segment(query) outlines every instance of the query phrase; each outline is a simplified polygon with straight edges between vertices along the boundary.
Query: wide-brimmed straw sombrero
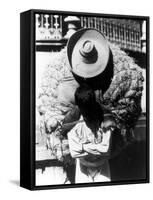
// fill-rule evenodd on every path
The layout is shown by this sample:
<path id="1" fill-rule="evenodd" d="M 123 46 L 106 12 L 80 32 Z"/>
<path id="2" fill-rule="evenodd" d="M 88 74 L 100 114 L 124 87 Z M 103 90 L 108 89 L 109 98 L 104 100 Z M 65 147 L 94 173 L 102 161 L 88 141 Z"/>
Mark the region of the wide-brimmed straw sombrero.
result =
<path id="1" fill-rule="evenodd" d="M 94 77 L 102 73 L 105 69 L 106 68 L 109 61 L 110 54 L 110 50 L 109 45 L 105 37 L 102 33 L 95 29 L 91 29 L 87 28 L 88 29 L 81 29 L 72 35 L 68 42 L 67 51 L 68 59 L 73 73 L 81 77 L 88 78 Z"/>

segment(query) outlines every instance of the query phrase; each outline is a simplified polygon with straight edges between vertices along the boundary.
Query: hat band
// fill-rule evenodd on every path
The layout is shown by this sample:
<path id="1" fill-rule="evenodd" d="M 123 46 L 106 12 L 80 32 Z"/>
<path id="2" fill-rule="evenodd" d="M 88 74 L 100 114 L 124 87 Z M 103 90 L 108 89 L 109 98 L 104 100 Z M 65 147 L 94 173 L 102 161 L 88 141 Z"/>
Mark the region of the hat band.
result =
<path id="1" fill-rule="evenodd" d="M 87 64 L 91 64 L 96 62 L 98 58 L 98 53 L 96 49 L 94 44 L 89 40 L 88 40 L 86 41 L 85 41 L 83 45 L 82 46 L 82 47 L 79 51 L 79 52 L 81 56 L 82 61 Z"/>

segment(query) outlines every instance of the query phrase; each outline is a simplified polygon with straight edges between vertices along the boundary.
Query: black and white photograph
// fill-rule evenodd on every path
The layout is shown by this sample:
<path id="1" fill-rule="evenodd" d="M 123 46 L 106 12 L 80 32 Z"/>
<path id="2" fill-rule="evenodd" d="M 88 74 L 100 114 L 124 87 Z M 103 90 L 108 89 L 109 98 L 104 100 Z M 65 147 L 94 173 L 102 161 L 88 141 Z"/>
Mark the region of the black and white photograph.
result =
<path id="1" fill-rule="evenodd" d="M 148 161 L 148 149 L 147 144 L 148 140 L 147 121 L 147 91 L 148 75 L 147 48 L 148 44 L 147 35 L 147 29 L 148 23 L 147 19 L 143 17 L 125 16 L 98 14 L 55 12 L 36 12 L 34 25 L 35 35 L 35 144 L 34 148 L 35 154 L 35 186 L 70 185 L 102 184 L 121 183 L 146 182 L 148 179 L 147 165 Z"/>
<path id="2" fill-rule="evenodd" d="M 0 120 L 1 124 L 0 165 L 0 199 L 28 200 L 33 199 L 40 200 L 44 199 L 67 200 L 96 200 L 103 199 L 110 200 L 114 199 L 121 200 L 149 200 L 152 195 L 153 181 L 152 165 L 153 157 L 153 125 L 152 121 L 153 107 L 152 92 L 153 84 L 152 51 L 153 39 L 151 29 L 153 25 L 151 19 L 153 15 L 151 1 L 127 0 L 129 1 L 115 0 L 100 1 L 102 0 L 87 1 L 57 0 L 53 1 L 25 0 L 27 1 L 16 0 L 12 1 L 6 0 L 1 2 L 1 24 L 0 39 L 1 71 L 0 75 L 1 96 L 0 101 L 1 109 Z"/>

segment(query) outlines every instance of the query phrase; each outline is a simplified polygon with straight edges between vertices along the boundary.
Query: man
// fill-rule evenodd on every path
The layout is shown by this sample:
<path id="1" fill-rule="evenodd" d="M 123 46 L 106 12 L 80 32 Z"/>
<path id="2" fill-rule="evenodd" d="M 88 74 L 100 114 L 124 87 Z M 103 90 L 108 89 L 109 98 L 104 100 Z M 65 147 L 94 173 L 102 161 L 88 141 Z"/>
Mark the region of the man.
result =
<path id="1" fill-rule="evenodd" d="M 92 157 L 92 160 L 98 156 L 104 157 L 104 154 L 109 153 L 117 155 L 122 148 L 124 142 L 128 144 L 132 141 L 134 135 L 132 130 L 134 128 L 141 111 L 141 97 L 143 86 L 143 77 L 140 68 L 134 63 L 133 59 L 127 56 L 125 52 L 121 51 L 119 48 L 109 44 L 104 35 L 95 29 L 81 29 L 71 36 L 67 46 L 67 56 L 69 63 L 70 69 L 75 80 L 77 82 L 76 87 L 72 87 L 72 83 L 69 83 L 63 90 L 62 101 L 65 99 L 67 103 L 73 103 L 78 105 L 84 120 L 84 122 L 79 123 L 69 134 L 69 140 L 71 155 L 76 158 L 77 162 L 84 163 L 89 156 L 91 156 L 91 152 L 98 153 L 102 155 L 96 155 Z M 126 176 L 130 172 L 128 163 L 130 159 L 122 154 L 122 158 L 127 158 L 127 162 L 123 162 L 124 159 L 118 162 L 116 157 L 111 162 L 110 166 L 112 174 L 112 180 L 125 180 L 135 176 Z M 97 144 L 89 144 L 93 141 L 88 140 L 83 142 L 79 138 L 79 142 L 74 143 L 72 142 L 77 141 L 78 135 L 74 129 L 80 129 L 80 133 L 84 129 L 88 132 L 94 133 L 94 137 L 101 134 L 98 133 L 102 132 L 103 139 L 99 146 L 107 146 L 106 152 L 98 152 L 97 148 Z M 82 89 L 84 83 L 85 84 L 92 88 L 96 96 L 96 101 L 94 99 L 94 104 L 83 103 L 83 99 L 90 94 L 92 97 L 91 92 L 87 93 L 85 88 L 83 88 L 81 104 L 79 105 L 74 97 L 74 93 L 79 84 Z M 64 122 L 68 123 L 77 120 L 74 116 L 79 116 L 71 113 L 65 116 Z M 109 130 L 106 125 L 109 124 L 113 114 L 117 127 L 117 128 Z M 102 112 L 101 109 L 97 109 L 99 104 L 96 103 L 97 100 L 103 108 L 109 110 L 109 114 L 96 114 Z M 97 162 L 96 168 L 87 171 L 97 172 L 97 168 L 101 169 L 101 165 L 99 167 Z M 89 182 L 89 180 L 84 181 L 86 176 L 81 180 L 75 180 L 78 182 Z M 77 164 L 77 170 L 79 165 L 83 171 L 84 165 Z M 106 126 L 101 131 L 101 124 Z M 109 169 L 108 164 L 105 168 L 103 164 L 103 169 Z M 93 116 L 101 116 L 95 119 L 93 119 Z M 61 93 L 58 97 L 59 103 L 61 99 L 60 100 Z M 80 147 L 82 148 L 76 152 L 76 149 Z M 137 168 L 133 167 L 131 162 L 131 168 L 135 168 L 138 172 Z M 105 138 L 108 143 L 104 144 Z M 93 176 L 92 181 L 97 179 Z M 123 172 L 125 168 L 127 168 L 126 172 Z M 102 115 L 104 119 L 100 119 Z M 110 180 L 109 175 L 106 176 Z M 123 163 L 125 165 L 121 167 Z M 87 172 L 83 174 L 87 175 Z M 80 175 L 75 177 L 81 177 Z M 83 126 L 83 128 L 79 128 Z"/>
<path id="2" fill-rule="evenodd" d="M 75 93 L 75 101 L 79 108 L 82 115 L 82 119 L 68 134 L 69 145 L 70 149 L 70 153 L 73 158 L 76 158 L 76 174 L 75 181 L 76 183 L 99 182 L 110 181 L 111 177 L 108 160 L 110 158 L 112 134 L 116 127 L 115 121 L 112 116 L 106 117 L 111 114 L 104 113 L 101 107 L 96 101 L 95 93 L 89 86 L 85 85 L 80 85 L 82 86 L 78 87 Z"/>

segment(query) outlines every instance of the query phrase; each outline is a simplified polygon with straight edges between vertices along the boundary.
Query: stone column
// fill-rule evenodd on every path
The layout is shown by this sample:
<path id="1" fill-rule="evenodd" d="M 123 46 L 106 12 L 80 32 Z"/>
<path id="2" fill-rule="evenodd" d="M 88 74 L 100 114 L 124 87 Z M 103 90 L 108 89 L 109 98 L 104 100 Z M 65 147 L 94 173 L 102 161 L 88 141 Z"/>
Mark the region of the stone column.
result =
<path id="1" fill-rule="evenodd" d="M 143 53 L 146 53 L 146 21 L 144 20 L 142 24 L 142 31 L 141 44 L 141 48 Z"/>
<path id="2" fill-rule="evenodd" d="M 75 33 L 77 28 L 77 24 L 80 23 L 80 19 L 78 17 L 74 16 L 69 16 L 67 17 L 63 20 L 67 23 L 68 27 L 68 30 L 65 36 L 63 37 L 67 39 L 68 39 Z"/>

